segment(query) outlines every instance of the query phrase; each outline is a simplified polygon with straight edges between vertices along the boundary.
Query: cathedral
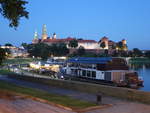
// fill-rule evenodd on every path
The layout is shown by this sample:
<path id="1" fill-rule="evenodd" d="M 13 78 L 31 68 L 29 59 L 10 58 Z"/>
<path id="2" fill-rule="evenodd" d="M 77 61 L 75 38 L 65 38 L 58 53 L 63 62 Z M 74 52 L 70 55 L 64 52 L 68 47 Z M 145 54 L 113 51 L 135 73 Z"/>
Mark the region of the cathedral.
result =
<path id="1" fill-rule="evenodd" d="M 87 40 L 81 39 L 77 40 L 78 42 L 78 47 L 76 48 L 83 47 L 84 47 L 85 50 L 91 50 L 89 51 L 94 50 L 113 50 L 115 46 L 115 49 L 119 49 L 119 46 L 116 46 L 120 43 L 119 42 L 115 42 L 111 40 L 109 40 L 109 38 L 104 36 L 104 37 L 101 38 L 98 42 L 94 40 Z M 58 40 L 56 33 L 52 33 L 54 34 L 50 37 L 48 37 L 47 32 L 46 25 L 43 25 L 42 32 L 42 36 L 40 39 L 38 34 L 36 31 L 34 34 L 34 39 L 32 40 L 32 44 L 43 43 L 50 45 L 54 44 L 65 43 L 69 49 L 69 46 L 68 45 L 71 40 L 75 40 L 76 39 L 71 37 L 63 38 L 59 38 Z M 125 39 L 121 40 L 123 41 L 120 41 L 123 47 L 122 51 L 123 50 L 125 51 L 129 50 L 127 48 L 127 43 Z M 103 47 L 101 47 L 102 42 L 105 46 Z"/>

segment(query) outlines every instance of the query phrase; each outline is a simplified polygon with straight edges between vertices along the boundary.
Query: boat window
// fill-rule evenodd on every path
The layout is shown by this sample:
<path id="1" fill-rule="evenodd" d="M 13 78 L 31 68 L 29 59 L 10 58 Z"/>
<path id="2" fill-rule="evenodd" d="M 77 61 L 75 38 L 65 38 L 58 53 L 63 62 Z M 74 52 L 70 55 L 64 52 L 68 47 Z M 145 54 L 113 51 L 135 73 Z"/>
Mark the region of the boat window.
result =
<path id="1" fill-rule="evenodd" d="M 87 71 L 87 77 L 91 77 L 91 71 Z"/>
<path id="2" fill-rule="evenodd" d="M 92 71 L 92 78 L 96 78 L 96 72 L 94 71 Z"/>
<path id="3" fill-rule="evenodd" d="M 73 69 L 71 69 L 71 74 L 75 75 L 73 74 L 75 74 L 75 70 Z"/>
<path id="4" fill-rule="evenodd" d="M 82 76 L 82 72 L 83 71 L 79 70 L 78 71 L 79 76 Z"/>
<path id="5" fill-rule="evenodd" d="M 86 76 L 86 71 L 84 69 L 82 72 L 82 76 Z"/>
<path id="6" fill-rule="evenodd" d="M 78 73 L 77 69 L 75 69 L 74 74 L 78 75 L 77 74 L 77 71 Z"/>

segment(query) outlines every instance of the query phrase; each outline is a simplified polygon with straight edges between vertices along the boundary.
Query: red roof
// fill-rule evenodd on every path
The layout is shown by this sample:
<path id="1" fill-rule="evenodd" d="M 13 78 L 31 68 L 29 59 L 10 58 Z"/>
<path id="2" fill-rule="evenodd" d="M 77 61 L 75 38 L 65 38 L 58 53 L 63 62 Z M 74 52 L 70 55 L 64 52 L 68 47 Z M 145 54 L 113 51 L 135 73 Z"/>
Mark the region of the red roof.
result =
<path id="1" fill-rule="evenodd" d="M 79 43 L 98 43 L 94 40 L 78 40 Z"/>
<path id="2" fill-rule="evenodd" d="M 74 38 L 69 38 L 71 37 L 64 39 L 49 39 L 43 40 L 43 42 L 56 43 L 64 43 L 68 42 L 72 40 L 74 40 Z"/>
<path id="3" fill-rule="evenodd" d="M 67 43 L 72 40 L 75 40 L 75 38 L 67 37 L 69 38 L 61 39 L 49 39 L 43 40 L 43 42 L 52 43 Z M 79 43 L 98 43 L 94 40 L 78 40 Z"/>

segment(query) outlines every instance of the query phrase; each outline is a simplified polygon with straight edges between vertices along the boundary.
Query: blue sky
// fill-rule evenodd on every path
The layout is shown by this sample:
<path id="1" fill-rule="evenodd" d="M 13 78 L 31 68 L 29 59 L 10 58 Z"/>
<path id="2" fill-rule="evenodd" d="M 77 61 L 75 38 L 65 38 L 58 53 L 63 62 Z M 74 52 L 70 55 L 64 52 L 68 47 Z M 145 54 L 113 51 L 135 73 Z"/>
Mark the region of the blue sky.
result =
<path id="1" fill-rule="evenodd" d="M 136 47 L 140 49 L 150 49 L 150 0 L 33 0 L 29 1 L 27 6 L 26 4 L 27 9 L 30 13 L 29 15 L 29 19 L 21 19 L 19 27 L 15 31 L 13 28 L 9 28 L 8 21 L 1 16 L 0 19 L 0 28 L 1 33 L 0 38 L 0 44 L 2 45 L 8 42 L 18 46 L 23 42 L 31 43 L 32 38 L 33 40 L 34 31 L 37 30 L 40 37 L 41 33 L 43 24 L 47 24 L 47 30 L 49 35 L 52 35 L 55 31 L 58 37 L 63 38 L 70 36 L 80 38 L 99 40 L 101 37 L 105 36 L 109 37 L 110 40 L 119 41 L 125 38 L 127 41 L 129 49 L 135 48 Z"/>

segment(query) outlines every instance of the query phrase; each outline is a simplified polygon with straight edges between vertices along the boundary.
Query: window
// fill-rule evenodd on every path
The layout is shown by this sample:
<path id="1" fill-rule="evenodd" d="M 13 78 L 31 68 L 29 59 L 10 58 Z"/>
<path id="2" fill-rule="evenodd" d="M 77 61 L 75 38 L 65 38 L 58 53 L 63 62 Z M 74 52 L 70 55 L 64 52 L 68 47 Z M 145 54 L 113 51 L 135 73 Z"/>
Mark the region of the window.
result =
<path id="1" fill-rule="evenodd" d="M 71 74 L 74 74 L 74 72 L 72 68 L 71 70 Z"/>
<path id="2" fill-rule="evenodd" d="M 89 71 L 87 71 L 87 77 L 91 77 L 91 72 Z"/>
<path id="3" fill-rule="evenodd" d="M 86 71 L 84 69 L 82 72 L 82 76 L 86 76 Z"/>
<path id="4" fill-rule="evenodd" d="M 96 72 L 94 71 L 92 71 L 92 78 L 96 78 Z"/>
<path id="5" fill-rule="evenodd" d="M 76 68 L 74 71 L 75 76 L 76 75 L 79 73 L 76 72 L 78 72 Z"/>

